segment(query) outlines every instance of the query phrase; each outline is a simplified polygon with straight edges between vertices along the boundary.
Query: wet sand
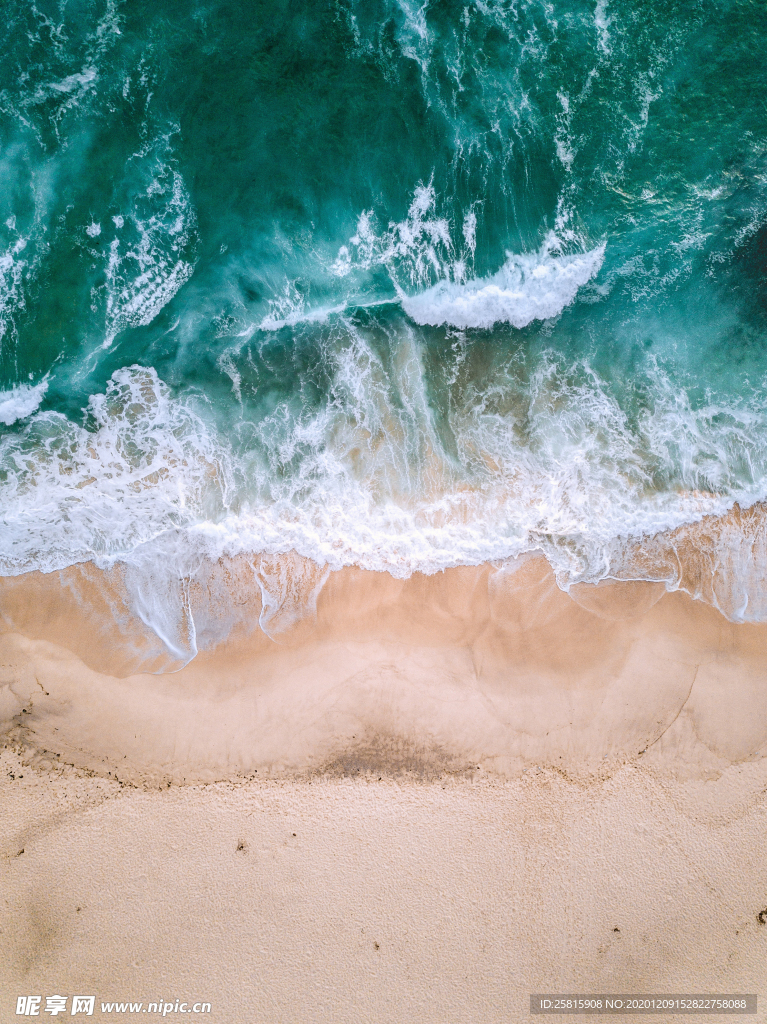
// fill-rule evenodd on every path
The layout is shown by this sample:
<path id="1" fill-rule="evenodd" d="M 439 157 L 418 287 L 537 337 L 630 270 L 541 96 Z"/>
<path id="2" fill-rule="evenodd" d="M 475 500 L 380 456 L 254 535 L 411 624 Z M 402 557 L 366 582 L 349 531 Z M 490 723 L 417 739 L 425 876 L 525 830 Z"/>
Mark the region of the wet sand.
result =
<path id="1" fill-rule="evenodd" d="M 269 638 L 257 626 L 261 599 L 234 563 L 223 570 L 242 613 L 228 640 L 203 651 L 181 671 L 152 674 L 146 668 L 174 667 L 144 633 L 121 620 L 118 584 L 88 569 L 2 581 L 0 712 L 5 744 L 2 776 L 3 854 L 0 988 L 4 1006 L 26 991 L 96 991 L 101 1000 L 199 997 L 212 1001 L 215 1021 L 522 1021 L 533 991 L 767 991 L 767 930 L 758 916 L 767 906 L 767 626 L 732 624 L 711 607 L 652 583 L 621 583 L 559 591 L 545 562 L 532 558 L 510 573 L 487 566 L 398 581 L 385 574 L 348 570 L 330 575 L 316 602 L 316 616 L 271 618 Z"/>

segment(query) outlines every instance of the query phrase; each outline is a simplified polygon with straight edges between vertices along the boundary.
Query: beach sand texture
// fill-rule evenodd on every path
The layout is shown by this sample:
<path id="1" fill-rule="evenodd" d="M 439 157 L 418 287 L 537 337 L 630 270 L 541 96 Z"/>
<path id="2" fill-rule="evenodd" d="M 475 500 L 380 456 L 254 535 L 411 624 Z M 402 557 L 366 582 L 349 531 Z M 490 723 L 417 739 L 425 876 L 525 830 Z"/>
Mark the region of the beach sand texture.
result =
<path id="1" fill-rule="evenodd" d="M 272 638 L 244 626 L 177 672 L 133 672 L 156 656 L 140 635 L 117 634 L 114 585 L 90 568 L 3 580 L 3 764 L 2 987 L 4 1007 L 28 990 L 95 991 L 102 1000 L 209 999 L 216 1022 L 276 1021 L 526 1021 L 531 992 L 761 992 L 767 987 L 767 930 L 758 915 L 767 907 L 767 688 L 763 685 L 767 626 L 731 624 L 713 608 L 656 584 L 629 582 L 560 592 L 545 562 L 531 558 L 511 574 L 487 566 L 401 580 L 352 569 L 330 575 L 317 600 L 316 617 L 284 620 Z M 251 621 L 258 622 L 258 593 L 237 591 L 252 604 Z"/>

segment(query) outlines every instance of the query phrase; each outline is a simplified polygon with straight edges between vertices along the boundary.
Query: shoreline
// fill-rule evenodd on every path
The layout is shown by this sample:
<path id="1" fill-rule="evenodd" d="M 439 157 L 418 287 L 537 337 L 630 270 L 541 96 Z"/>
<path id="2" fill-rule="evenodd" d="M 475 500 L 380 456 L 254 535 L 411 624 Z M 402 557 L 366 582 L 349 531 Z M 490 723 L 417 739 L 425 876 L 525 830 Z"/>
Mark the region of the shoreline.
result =
<path id="1" fill-rule="evenodd" d="M 78 578 L 34 575 L 2 581 L 3 630 L 0 639 L 4 668 L 0 717 L 7 740 L 50 764 L 60 761 L 142 785 L 207 782 L 247 776 L 300 778 L 353 771 L 392 774 L 408 771 L 424 777 L 480 772 L 510 779 L 530 766 L 553 767 L 580 778 L 639 759 L 665 772 L 713 779 L 728 766 L 761 758 L 767 751 L 767 689 L 764 685 L 767 624 L 733 624 L 712 608 L 656 583 L 620 583 L 572 588 L 570 596 L 559 590 L 544 559 L 530 559 L 510 574 L 487 565 L 398 581 L 387 575 L 351 569 L 330 574 L 316 601 L 316 615 L 286 616 L 270 638 L 258 626 L 260 602 L 256 587 L 237 590 L 234 570 L 228 568 L 229 598 L 240 601 L 240 620 L 225 639 L 177 670 L 152 674 L 135 668 L 168 667 L 141 631 L 118 631 L 114 597 L 91 567 Z"/>

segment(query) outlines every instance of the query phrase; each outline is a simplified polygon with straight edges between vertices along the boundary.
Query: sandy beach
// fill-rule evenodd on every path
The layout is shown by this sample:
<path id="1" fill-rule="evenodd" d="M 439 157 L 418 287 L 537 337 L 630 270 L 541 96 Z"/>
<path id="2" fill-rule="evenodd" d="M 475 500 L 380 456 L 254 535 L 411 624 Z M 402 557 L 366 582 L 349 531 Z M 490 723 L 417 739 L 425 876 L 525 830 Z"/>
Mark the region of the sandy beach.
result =
<path id="1" fill-rule="evenodd" d="M 28 989 L 94 991 L 102 1001 L 194 998 L 211 1002 L 216 1022 L 523 1021 L 533 992 L 762 992 L 767 982 L 767 931 L 758 915 L 767 907 L 766 626 L 732 624 L 712 608 L 654 583 L 620 583 L 560 592 L 545 561 L 532 558 L 510 573 L 487 566 L 401 580 L 353 569 L 330 575 L 316 600 L 316 614 L 271 621 L 272 638 L 258 629 L 258 592 L 241 589 L 234 565 L 225 574 L 248 610 L 230 636 L 176 672 L 135 671 L 158 656 L 141 631 L 118 633 L 117 585 L 89 568 L 3 580 L 3 873 L 2 990 L 5 1007 Z"/>
<path id="2" fill-rule="evenodd" d="M 512 781 L 327 780 L 176 787 L 148 792 L 71 773 L 21 769 L 7 754 L 3 761 L 2 988 L 5 1019 L 12 1019 L 12 997 L 28 992 L 96 993 L 98 1001 L 209 1000 L 213 1013 L 185 1019 L 239 1022 L 472 1022 L 527 1022 L 530 992 L 602 992 L 765 991 L 767 930 L 757 922 L 767 887 L 764 853 L 766 771 L 755 763 L 727 769 L 716 783 L 672 783 L 645 767 L 626 765 L 604 779 L 580 785 L 546 769 Z"/>

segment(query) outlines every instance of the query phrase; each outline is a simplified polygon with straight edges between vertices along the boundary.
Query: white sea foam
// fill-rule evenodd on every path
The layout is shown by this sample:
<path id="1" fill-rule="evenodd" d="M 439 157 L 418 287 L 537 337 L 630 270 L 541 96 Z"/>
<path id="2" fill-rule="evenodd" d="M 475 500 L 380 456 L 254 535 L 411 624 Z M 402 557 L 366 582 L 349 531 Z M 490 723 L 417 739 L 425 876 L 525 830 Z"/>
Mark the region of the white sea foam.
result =
<path id="1" fill-rule="evenodd" d="M 439 325 L 446 324 L 461 328 L 489 328 L 500 322 L 508 323 L 519 329 L 537 319 L 542 320 L 556 316 L 573 301 L 579 289 L 597 274 L 603 262 L 605 245 L 587 252 L 576 254 L 554 255 L 546 247 L 536 254 L 525 255 L 509 254 L 501 270 L 487 278 L 460 283 L 444 280 L 423 292 L 412 296 L 403 294 L 401 299 L 404 310 L 419 324 Z"/>
<path id="2" fill-rule="evenodd" d="M 331 315 L 342 313 L 346 308 L 345 304 L 307 308 L 304 297 L 288 284 L 282 296 L 271 300 L 269 312 L 262 318 L 257 329 L 261 331 L 277 331 L 287 327 L 293 327 L 299 324 L 325 321 Z"/>
<path id="3" fill-rule="evenodd" d="M 24 305 L 23 282 L 28 263 L 20 255 L 26 247 L 28 241 L 21 237 L 17 237 L 4 253 L 0 253 L 0 345 L 2 345 L 5 335 L 13 326 L 13 314 Z M 8 225 L 10 230 L 15 231 L 15 219 L 11 218 Z"/>
<path id="4" fill-rule="evenodd" d="M 33 72 L 17 76 L 17 88 L 4 94 L 4 101 L 26 127 L 31 128 L 42 143 L 48 127 L 52 127 L 58 138 L 64 119 L 85 110 L 97 99 L 103 67 L 103 58 L 120 35 L 121 0 L 95 0 L 85 11 L 74 15 L 74 22 L 65 7 L 49 16 L 33 3 L 28 5 L 27 31 L 20 34 L 26 53 L 18 56 L 19 63 Z"/>
<path id="5" fill-rule="evenodd" d="M 105 254 L 106 266 L 105 338 L 102 347 L 109 348 L 119 332 L 130 327 L 147 326 L 193 274 L 194 268 L 194 251 L 196 239 L 196 217 L 181 174 L 172 164 L 171 133 L 166 133 L 152 146 L 133 157 L 147 181 L 144 192 L 132 197 L 128 212 L 112 216 L 114 235 Z M 101 233 L 101 225 L 92 224 L 85 229 L 92 238 Z"/>
<path id="6" fill-rule="evenodd" d="M 48 99 L 52 94 L 67 95 L 74 93 L 82 94 L 88 89 L 94 86 L 98 77 L 98 73 L 95 67 L 85 67 L 81 72 L 70 74 L 60 80 L 42 84 L 38 87 L 35 97 L 36 102 L 41 103 Z"/>
<path id="7" fill-rule="evenodd" d="M 221 466 L 225 453 L 198 415 L 186 403 L 173 400 L 153 370 L 131 367 L 115 372 L 104 394 L 92 395 L 87 408 L 87 427 L 79 426 L 58 412 L 44 412 L 34 415 L 21 433 L 0 437 L 1 499 L 0 561 L 5 572 L 22 572 L 35 566 L 46 572 L 82 560 L 128 555 L 149 540 L 177 525 L 189 526 L 209 516 L 217 520 L 222 514 L 222 485 L 229 472 Z"/>
<path id="8" fill-rule="evenodd" d="M 329 268 L 337 277 L 346 277 L 353 271 L 364 271 L 376 266 L 386 266 L 396 286 L 429 284 L 435 274 L 438 278 L 451 275 L 453 264 L 461 256 L 454 251 L 449 220 L 436 214 L 437 196 L 432 182 L 416 186 L 406 218 L 399 222 L 390 222 L 386 228 L 381 230 L 372 211 L 364 211 L 359 215 L 356 233 L 350 238 L 348 246 L 342 246 L 335 261 Z M 471 249 L 476 222 L 469 221 L 470 240 L 466 248 Z"/>
<path id="9" fill-rule="evenodd" d="M 39 407 L 49 386 L 46 378 L 36 385 L 21 384 L 6 391 L 0 391 L 0 423 L 9 426 L 32 415 Z"/>
<path id="10" fill-rule="evenodd" d="M 610 26 L 612 22 L 612 18 L 607 15 L 607 0 L 597 0 L 594 16 L 594 22 L 598 35 L 598 48 L 605 54 L 609 54 L 611 49 L 610 34 Z"/>
<path id="11" fill-rule="evenodd" d="M 407 576 L 416 571 L 431 573 L 453 566 L 505 561 L 534 550 L 547 555 L 562 587 L 612 576 L 662 579 L 670 587 L 685 586 L 673 548 L 659 546 L 647 569 L 651 538 L 767 496 L 766 417 L 758 410 L 695 409 L 658 369 L 648 410 L 631 423 L 593 371 L 549 354 L 527 380 L 510 365 L 493 371 L 476 397 L 451 409 L 445 434 L 432 415 L 418 341 L 405 322 L 398 325 L 398 349 L 385 366 L 370 339 L 350 321 L 341 321 L 329 346 L 333 382 L 325 404 L 311 410 L 285 401 L 257 423 L 217 426 L 206 406 L 171 394 L 153 370 L 135 366 L 116 372 L 104 393 L 90 398 L 84 427 L 54 412 L 34 413 L 21 431 L 0 438 L 0 572 L 52 571 L 78 561 L 124 565 L 132 610 L 161 637 L 175 658 L 191 658 L 202 642 L 193 589 L 207 565 L 224 556 L 246 555 L 262 593 L 263 627 L 268 631 L 290 621 L 317 592 L 327 571 L 350 565 Z M 704 595 L 733 618 L 765 618 L 762 581 L 767 572 L 767 539 L 738 540 L 731 530 L 706 554 L 714 581 Z M 283 579 L 280 557 L 306 559 L 299 587 L 293 570 Z M 214 637 L 216 615 L 208 609 L 205 636 Z"/>

